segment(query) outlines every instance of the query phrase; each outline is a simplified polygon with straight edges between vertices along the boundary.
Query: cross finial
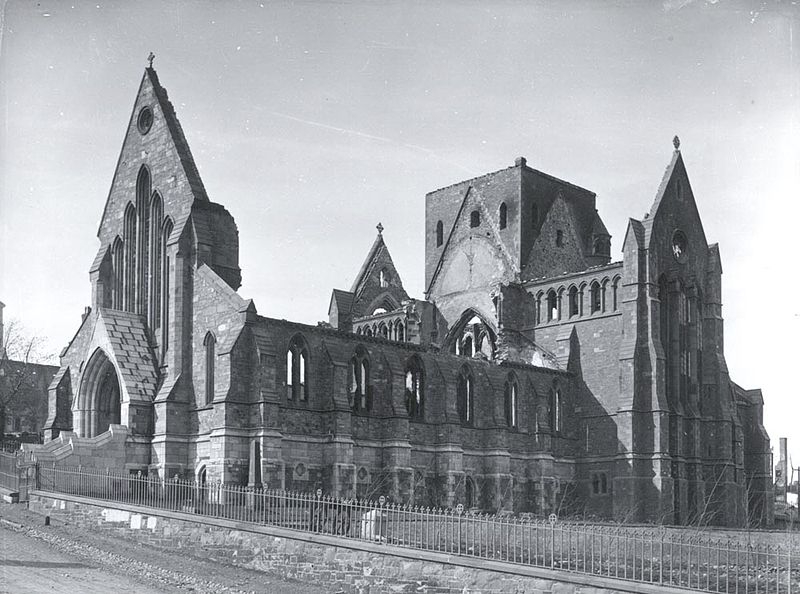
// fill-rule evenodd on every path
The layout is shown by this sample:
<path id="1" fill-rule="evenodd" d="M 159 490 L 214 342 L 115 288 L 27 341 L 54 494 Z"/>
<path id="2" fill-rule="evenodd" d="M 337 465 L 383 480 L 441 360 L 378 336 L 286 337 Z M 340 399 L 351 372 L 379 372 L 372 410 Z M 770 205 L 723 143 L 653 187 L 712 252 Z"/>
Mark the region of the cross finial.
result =
<path id="1" fill-rule="evenodd" d="M 152 52 L 150 52 L 147 59 L 149 64 L 149 68 L 152 68 L 154 57 L 155 59 L 155 54 Z"/>
<path id="2" fill-rule="evenodd" d="M 383 232 L 384 228 L 380 221 L 375 228 L 378 230 L 378 235 L 382 235 L 382 230 Z"/>
<path id="3" fill-rule="evenodd" d="M 673 139 L 673 145 L 675 149 L 675 150 L 679 150 L 680 146 L 680 140 L 678 136 L 676 134 Z"/>

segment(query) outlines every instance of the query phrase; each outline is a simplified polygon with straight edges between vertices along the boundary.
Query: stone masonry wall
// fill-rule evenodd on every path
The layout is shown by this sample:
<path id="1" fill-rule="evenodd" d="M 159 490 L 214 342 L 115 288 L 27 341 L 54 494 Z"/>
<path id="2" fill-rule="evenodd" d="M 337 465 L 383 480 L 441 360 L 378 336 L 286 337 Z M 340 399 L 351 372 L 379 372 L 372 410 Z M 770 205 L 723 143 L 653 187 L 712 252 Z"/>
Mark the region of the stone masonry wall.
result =
<path id="1" fill-rule="evenodd" d="M 83 527 L 110 531 L 122 538 L 132 539 L 148 546 L 178 550 L 185 554 L 326 586 L 341 592 L 352 593 L 425 592 L 431 594 L 481 593 L 582 594 L 612 594 L 616 592 L 678 592 L 672 589 L 646 584 L 621 581 L 472 558 L 462 558 L 434 552 L 408 550 L 383 544 L 351 541 L 324 535 L 296 532 L 270 527 L 244 524 L 211 518 L 196 519 L 186 514 L 116 504 L 112 507 L 76 497 L 33 492 L 28 505 L 32 511 Z"/>

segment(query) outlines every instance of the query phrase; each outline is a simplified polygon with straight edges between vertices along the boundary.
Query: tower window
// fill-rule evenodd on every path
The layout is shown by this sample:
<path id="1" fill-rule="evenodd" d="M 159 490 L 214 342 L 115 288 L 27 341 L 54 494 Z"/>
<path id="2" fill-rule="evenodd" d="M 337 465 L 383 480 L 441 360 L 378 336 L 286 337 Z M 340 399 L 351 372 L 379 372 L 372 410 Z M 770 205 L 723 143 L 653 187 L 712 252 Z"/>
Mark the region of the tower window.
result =
<path id="1" fill-rule="evenodd" d="M 579 313 L 578 294 L 578 290 L 576 286 L 572 286 L 569 291 L 569 317 L 577 316 Z"/>
<path id="2" fill-rule="evenodd" d="M 471 212 L 470 219 L 470 226 L 473 228 L 478 227 L 480 224 L 480 213 L 478 210 L 474 210 Z"/>
<path id="3" fill-rule="evenodd" d="M 379 274 L 379 281 L 380 287 L 384 288 L 388 287 L 389 283 L 389 275 L 386 269 L 382 269 Z"/>
<path id="4" fill-rule="evenodd" d="M 507 226 L 507 207 L 505 201 L 500 205 L 499 214 L 499 228 L 504 230 Z"/>
<path id="5" fill-rule="evenodd" d="M 547 292 L 547 321 L 553 321 L 559 319 L 558 297 L 555 291 L 552 289 Z"/>
<path id="6" fill-rule="evenodd" d="M 215 336 L 209 331 L 204 339 L 205 353 L 205 404 L 210 405 L 213 401 L 214 397 L 215 377 Z"/>
<path id="7" fill-rule="evenodd" d="M 556 233 L 556 246 L 559 247 L 563 247 L 564 242 L 563 239 L 563 231 L 561 230 L 557 230 Z"/>
<path id="8" fill-rule="evenodd" d="M 590 291 L 591 301 L 591 313 L 595 313 L 601 311 L 602 307 L 602 292 L 600 284 L 595 280 L 591 285 Z"/>
<path id="9" fill-rule="evenodd" d="M 436 246 L 441 247 L 443 243 L 443 224 L 441 220 L 438 220 L 436 227 Z"/>

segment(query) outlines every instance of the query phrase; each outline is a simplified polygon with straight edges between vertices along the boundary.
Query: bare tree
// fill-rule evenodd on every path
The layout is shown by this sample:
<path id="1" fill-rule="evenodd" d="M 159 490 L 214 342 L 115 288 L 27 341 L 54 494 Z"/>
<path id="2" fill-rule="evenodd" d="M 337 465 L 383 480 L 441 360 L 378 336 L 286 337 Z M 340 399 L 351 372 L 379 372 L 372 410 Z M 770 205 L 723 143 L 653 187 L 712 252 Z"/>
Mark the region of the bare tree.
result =
<path id="1" fill-rule="evenodd" d="M 16 416 L 34 421 L 43 415 L 47 407 L 46 391 L 52 372 L 41 366 L 53 363 L 54 357 L 43 353 L 44 339 L 38 336 L 29 335 L 19 322 L 13 320 L 5 325 L 0 346 L 0 442 L 5 438 L 6 417 L 13 410 Z"/>

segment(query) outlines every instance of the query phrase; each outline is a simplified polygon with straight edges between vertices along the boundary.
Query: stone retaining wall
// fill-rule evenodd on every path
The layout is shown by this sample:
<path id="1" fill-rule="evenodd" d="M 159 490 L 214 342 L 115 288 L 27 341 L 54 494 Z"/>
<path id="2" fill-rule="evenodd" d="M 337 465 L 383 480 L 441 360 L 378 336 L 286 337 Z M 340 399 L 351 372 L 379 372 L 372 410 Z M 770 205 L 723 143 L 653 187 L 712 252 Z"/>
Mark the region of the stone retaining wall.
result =
<path id="1" fill-rule="evenodd" d="M 683 591 L 670 588 L 479 559 L 461 557 L 427 551 L 418 551 L 382 544 L 347 540 L 328 535 L 298 532 L 278 528 L 196 516 L 189 514 L 94 500 L 68 495 L 35 491 L 30 494 L 28 506 L 32 510 L 85 528 L 102 529 L 145 544 L 184 552 L 189 555 L 267 572 L 287 578 L 330 586 L 332 591 L 359 594 L 418 592 L 430 594 L 494 593 L 567 594 L 611 594 L 618 592 L 678 593 Z"/>

